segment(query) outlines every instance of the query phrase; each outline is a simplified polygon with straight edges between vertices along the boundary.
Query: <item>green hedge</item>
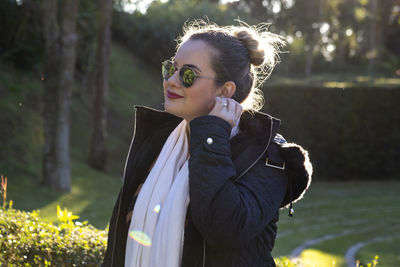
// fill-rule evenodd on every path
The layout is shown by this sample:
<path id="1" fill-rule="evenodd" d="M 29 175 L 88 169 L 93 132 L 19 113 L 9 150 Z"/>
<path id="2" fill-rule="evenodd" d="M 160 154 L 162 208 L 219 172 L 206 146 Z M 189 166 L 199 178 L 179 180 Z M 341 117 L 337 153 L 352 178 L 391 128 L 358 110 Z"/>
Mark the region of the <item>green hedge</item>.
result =
<path id="1" fill-rule="evenodd" d="M 345 89 L 341 88 L 320 88 L 275 86 L 264 88 L 264 94 L 266 101 L 263 111 L 282 119 L 281 132 L 287 139 L 300 144 L 309 150 L 314 169 L 314 177 L 326 179 L 346 180 L 363 179 L 399 179 L 397 172 L 400 161 L 400 107 L 399 103 L 400 97 L 400 88 L 385 89 L 381 88 L 362 88 L 358 87 Z"/>
<path id="2" fill-rule="evenodd" d="M 103 259 L 106 247 L 108 228 L 104 231 L 98 230 L 85 222 L 84 223 L 72 222 L 77 216 L 72 215 L 69 211 L 65 210 L 64 211 L 58 210 L 58 218 L 61 222 L 56 225 L 51 223 L 43 222 L 36 211 L 30 212 L 25 212 L 13 209 L 4 209 L 0 208 L 0 266 L 99 266 Z M 275 260 L 278 266 L 294 267 L 299 266 L 283 256 Z"/>
<path id="3" fill-rule="evenodd" d="M 13 209 L 7 209 L 5 210 L 0 208 L 0 266 L 98 266 L 101 262 L 104 256 L 107 239 L 107 230 L 103 231 L 97 229 L 87 223 L 71 222 L 74 218 L 70 212 L 60 210 L 59 223 L 55 224 L 45 222 L 41 219 L 36 211 L 32 212 L 25 212 Z"/>

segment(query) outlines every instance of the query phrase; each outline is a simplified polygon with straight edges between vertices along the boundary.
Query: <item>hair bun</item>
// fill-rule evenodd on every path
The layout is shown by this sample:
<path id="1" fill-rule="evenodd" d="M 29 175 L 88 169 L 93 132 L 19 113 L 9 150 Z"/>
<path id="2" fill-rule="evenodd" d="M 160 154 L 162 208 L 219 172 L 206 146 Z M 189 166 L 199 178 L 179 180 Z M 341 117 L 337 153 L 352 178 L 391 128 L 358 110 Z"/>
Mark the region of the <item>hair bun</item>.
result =
<path id="1" fill-rule="evenodd" d="M 259 43 L 259 42 L 252 33 L 245 29 L 243 30 L 239 30 L 234 32 L 233 34 L 238 40 L 242 42 L 242 43 L 248 51 L 250 58 L 250 62 L 255 66 L 259 66 L 263 64 L 265 59 L 265 54 L 264 49 L 260 48 Z"/>

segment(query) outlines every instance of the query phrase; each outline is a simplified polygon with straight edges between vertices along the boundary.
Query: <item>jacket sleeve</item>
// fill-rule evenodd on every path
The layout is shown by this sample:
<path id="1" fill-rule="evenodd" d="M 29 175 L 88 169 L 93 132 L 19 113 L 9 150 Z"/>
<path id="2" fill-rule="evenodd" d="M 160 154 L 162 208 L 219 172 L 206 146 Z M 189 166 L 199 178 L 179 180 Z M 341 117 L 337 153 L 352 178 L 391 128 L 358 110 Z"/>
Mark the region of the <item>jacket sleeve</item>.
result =
<path id="1" fill-rule="evenodd" d="M 241 178 L 234 183 L 233 180 L 237 174 L 232 159 L 229 139 L 231 128 L 228 122 L 218 117 L 208 115 L 193 119 L 190 123 L 190 148 L 189 171 L 189 187 L 191 214 L 194 224 L 208 244 L 216 249 L 230 247 L 237 248 L 250 241 L 261 232 L 276 215 L 285 194 L 287 185 L 287 177 L 283 171 L 265 166 L 264 162 L 260 160 Z"/>

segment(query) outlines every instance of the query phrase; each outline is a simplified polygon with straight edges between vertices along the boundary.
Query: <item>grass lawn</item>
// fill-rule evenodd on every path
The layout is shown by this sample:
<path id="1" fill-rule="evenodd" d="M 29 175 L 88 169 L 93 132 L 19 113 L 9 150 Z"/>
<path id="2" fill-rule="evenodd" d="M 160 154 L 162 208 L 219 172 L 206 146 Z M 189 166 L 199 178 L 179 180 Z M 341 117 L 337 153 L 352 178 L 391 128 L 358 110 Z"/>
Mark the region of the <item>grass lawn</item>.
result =
<path id="1" fill-rule="evenodd" d="M 314 183 L 305 198 L 294 206 L 296 215 L 292 218 L 287 216 L 287 209 L 281 210 L 278 235 L 273 253 L 274 257 L 286 256 L 290 258 L 297 248 L 302 246 L 303 250 L 298 250 L 296 259 L 306 266 L 347 266 L 344 256 L 350 247 L 362 242 L 367 243 L 356 252 L 356 258 L 364 265 L 372 261 L 377 254 L 379 256 L 378 265 L 384 267 L 400 266 L 400 248 L 397 244 L 400 240 L 400 216 L 399 197 L 400 182 L 389 181 L 385 182 L 330 182 Z M 81 217 L 79 221 L 87 220 L 97 228 L 104 229 L 109 219 L 121 182 L 117 179 L 93 170 L 86 165 L 78 162 L 73 162 L 72 176 L 72 189 L 71 193 L 59 194 L 51 191 L 32 183 L 27 179 L 9 180 L 9 198 L 15 202 L 14 207 L 25 210 L 39 209 L 42 217 L 47 220 L 56 221 L 56 205 L 64 207 Z M 368 242 L 377 238 L 382 238 L 375 242 Z"/>
<path id="2" fill-rule="evenodd" d="M 85 164 L 74 161 L 72 163 L 72 187 L 71 192 L 65 193 L 59 193 L 40 186 L 36 182 L 32 182 L 32 179 L 20 177 L 8 177 L 8 192 L 7 199 L 14 202 L 13 208 L 29 211 L 38 210 L 41 217 L 48 221 L 57 221 L 57 204 L 71 211 L 75 215 L 81 216 L 77 221 L 83 221 L 88 220 L 89 223 L 100 229 L 104 229 L 108 222 L 121 184 L 120 180 L 103 173 L 93 170 Z"/>
<path id="3" fill-rule="evenodd" d="M 282 210 L 279 225 L 278 235 L 275 248 L 273 252 L 273 256 L 291 256 L 296 249 L 300 247 L 304 250 L 297 250 L 298 259 L 308 266 L 347 266 L 344 256 L 351 247 L 359 243 L 366 243 L 356 252 L 356 258 L 364 265 L 372 261 L 377 254 L 379 258 L 379 266 L 400 266 L 400 246 L 395 245 L 400 239 L 400 205 L 400 197 L 398 193 L 400 189 L 400 182 L 388 181 L 386 182 L 334 182 L 314 183 L 303 200 L 295 205 L 295 216 L 291 218 L 287 216 L 287 210 Z"/>

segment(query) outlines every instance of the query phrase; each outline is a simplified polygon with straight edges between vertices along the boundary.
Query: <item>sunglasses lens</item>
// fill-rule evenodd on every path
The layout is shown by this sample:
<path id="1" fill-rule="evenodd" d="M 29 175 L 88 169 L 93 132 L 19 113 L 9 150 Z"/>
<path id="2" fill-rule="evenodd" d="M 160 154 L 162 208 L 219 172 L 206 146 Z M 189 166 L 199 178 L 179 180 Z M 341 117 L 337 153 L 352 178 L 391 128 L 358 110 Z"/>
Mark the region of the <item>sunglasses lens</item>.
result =
<path id="1" fill-rule="evenodd" d="M 194 72 L 192 69 L 183 67 L 180 72 L 180 75 L 182 83 L 186 88 L 192 86 L 194 82 L 196 77 Z"/>
<path id="2" fill-rule="evenodd" d="M 196 78 L 196 76 L 195 72 L 191 68 L 183 66 L 180 71 L 179 74 L 182 85 L 187 88 L 193 85 L 194 82 Z M 177 69 L 174 65 L 170 60 L 169 60 L 162 62 L 162 77 L 166 80 L 167 80 L 172 76 L 173 76 Z"/>
<path id="3" fill-rule="evenodd" d="M 164 61 L 162 64 L 162 75 L 165 80 L 167 80 L 174 74 L 175 70 L 175 68 L 171 61 Z"/>

